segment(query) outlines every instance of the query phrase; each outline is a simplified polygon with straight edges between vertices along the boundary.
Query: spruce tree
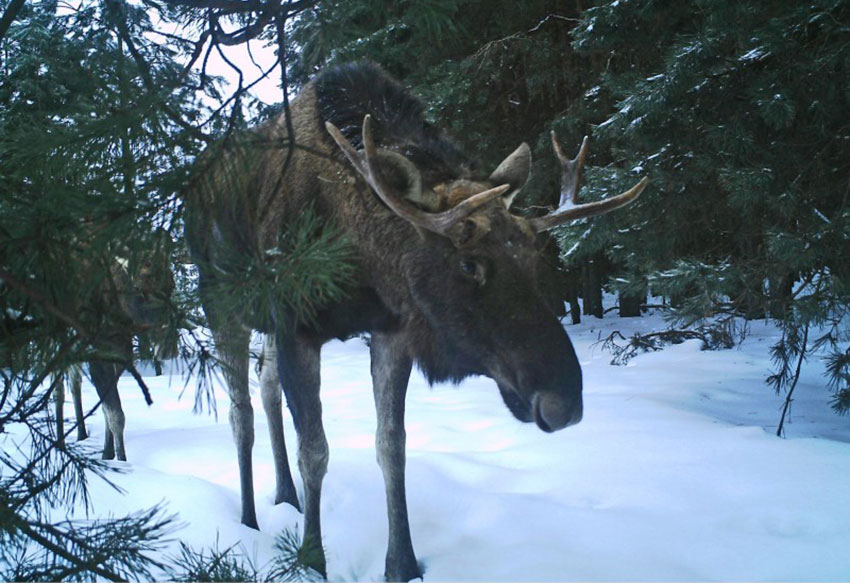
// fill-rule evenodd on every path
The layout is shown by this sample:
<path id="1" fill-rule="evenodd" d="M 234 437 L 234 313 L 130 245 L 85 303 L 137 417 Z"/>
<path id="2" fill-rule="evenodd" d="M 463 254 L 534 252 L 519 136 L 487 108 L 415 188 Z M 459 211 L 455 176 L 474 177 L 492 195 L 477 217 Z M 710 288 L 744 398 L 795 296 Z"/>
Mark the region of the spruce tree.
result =
<path id="1" fill-rule="evenodd" d="M 849 2 L 837 0 L 800 3 L 712 0 L 684 4 L 662 1 L 606 2 L 586 11 L 575 35 L 575 49 L 587 55 L 609 55 L 599 87 L 588 93 L 585 100 L 604 109 L 615 103 L 614 112 L 595 128 L 594 137 L 622 163 L 598 170 L 601 183 L 626 183 L 631 173 L 649 172 L 654 184 L 631 211 L 633 225 L 627 228 L 612 223 L 579 243 L 592 249 L 607 248 L 610 257 L 626 266 L 624 285 L 641 286 L 648 280 L 654 293 L 672 298 L 676 315 L 686 322 L 696 322 L 712 314 L 732 313 L 750 317 L 770 316 L 781 324 L 786 336 L 774 351 L 778 368 L 769 380 L 779 390 L 794 386 L 795 361 L 815 346 L 830 350 L 829 382 L 835 393 L 836 410 L 847 411 L 847 327 L 843 319 L 848 299 L 850 157 L 846 156 L 850 129 L 850 70 Z M 811 327 L 808 344 L 802 340 Z"/>

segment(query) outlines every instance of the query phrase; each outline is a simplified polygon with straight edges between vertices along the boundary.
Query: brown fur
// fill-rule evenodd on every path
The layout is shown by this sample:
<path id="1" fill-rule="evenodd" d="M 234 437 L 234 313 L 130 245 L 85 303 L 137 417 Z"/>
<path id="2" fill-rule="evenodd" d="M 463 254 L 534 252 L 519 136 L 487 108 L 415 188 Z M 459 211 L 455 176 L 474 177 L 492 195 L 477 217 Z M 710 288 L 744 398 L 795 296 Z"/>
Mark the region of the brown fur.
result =
<path id="1" fill-rule="evenodd" d="M 177 354 L 176 337 L 167 340 L 167 303 L 174 288 L 174 280 L 170 268 L 168 249 L 165 243 L 169 236 L 164 232 L 157 235 L 160 239 L 153 243 L 150 252 L 130 260 L 111 256 L 104 260 L 108 266 L 100 271 L 89 262 L 83 261 L 83 271 L 76 276 L 84 280 L 101 277 L 90 296 L 84 300 L 77 298 L 72 302 L 75 313 L 82 313 L 86 322 L 96 327 L 97 335 L 93 343 L 95 349 L 109 357 L 89 360 L 89 373 L 101 403 L 105 421 L 103 459 L 127 460 L 124 438 L 125 418 L 117 387 L 118 379 L 133 361 L 132 340 L 136 336 L 152 344 L 159 359 L 171 358 Z M 53 375 L 55 412 L 57 423 L 57 441 L 64 444 L 64 418 L 65 380 L 70 384 L 75 413 L 78 441 L 88 436 L 81 399 L 81 365 L 74 365 L 68 370 Z"/>
<path id="2" fill-rule="evenodd" d="M 578 422 L 581 417 L 581 369 L 566 333 L 538 294 L 536 236 L 526 220 L 508 213 L 510 201 L 525 181 L 531 164 L 527 146 L 521 147 L 489 177 L 475 175 L 465 157 L 421 118 L 421 107 L 374 66 L 355 66 L 326 73 L 306 86 L 290 107 L 297 146 L 286 166 L 288 138 L 282 114 L 239 139 L 240 148 L 222 148 L 223 155 L 208 154 L 187 194 L 187 235 L 201 271 L 201 292 L 223 361 L 233 402 L 231 420 L 239 454 L 244 523 L 256 527 L 251 470 L 253 415 L 248 397 L 246 325 L 275 335 L 279 376 L 299 437 L 299 465 L 304 482 L 305 544 L 320 543 L 319 498 L 328 455 L 318 396 L 318 350 L 327 339 L 366 331 L 372 335 L 372 370 L 379 421 L 378 456 L 387 485 L 390 538 L 386 567 L 387 578 L 405 580 L 422 575 L 411 544 L 404 493 L 404 456 L 403 405 L 411 364 L 418 364 L 430 381 L 458 381 L 472 374 L 494 377 L 507 406 L 522 421 L 534 421 L 547 432 Z M 215 305 L 215 277 L 230 256 L 254 257 L 275 245 L 280 233 L 308 207 L 340 228 L 352 246 L 357 276 L 346 299 L 322 309 L 315 323 L 293 329 L 290 322 L 239 322 Z M 438 200 L 438 207 L 450 207 L 474 194 L 507 182 L 512 187 L 503 200 L 491 201 L 441 235 L 413 225 L 389 209 L 354 171 L 323 126 L 328 120 L 354 142 L 366 113 L 376 120 L 378 146 L 404 155 L 420 169 L 425 197 L 414 202 Z M 278 476 L 278 499 L 298 504 L 291 482 Z M 324 574 L 324 557 L 314 566 Z M 266 408 L 270 419 L 281 412 Z M 392 167 L 377 169 L 392 176 Z"/>

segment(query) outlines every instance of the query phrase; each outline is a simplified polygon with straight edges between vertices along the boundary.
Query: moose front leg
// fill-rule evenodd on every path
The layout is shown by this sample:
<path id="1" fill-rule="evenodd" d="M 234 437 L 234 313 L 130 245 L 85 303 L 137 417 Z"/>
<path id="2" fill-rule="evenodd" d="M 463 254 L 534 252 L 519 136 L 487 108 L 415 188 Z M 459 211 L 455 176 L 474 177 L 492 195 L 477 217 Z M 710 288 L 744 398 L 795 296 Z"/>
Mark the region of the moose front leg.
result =
<path id="1" fill-rule="evenodd" d="M 285 502 L 291 505 L 297 510 L 301 510 L 289 466 L 283 428 L 282 405 L 282 389 L 278 372 L 277 354 L 273 335 L 266 335 L 264 341 L 263 364 L 260 376 L 260 381 L 263 404 L 267 419 L 275 467 L 276 485 L 275 504 Z"/>
<path id="2" fill-rule="evenodd" d="M 406 581 L 422 577 L 422 572 L 414 553 L 410 532 L 405 489 L 406 435 L 404 423 L 405 400 L 412 364 L 402 339 L 395 334 L 372 334 L 371 345 L 371 368 L 378 421 L 376 440 L 377 458 L 385 480 L 389 526 L 389 540 L 385 568 L 385 578 L 390 581 Z"/>
<path id="3" fill-rule="evenodd" d="M 322 482 L 327 470 L 329 454 L 328 445 L 322 422 L 322 408 L 319 396 L 320 380 L 320 354 L 321 344 L 306 338 L 297 338 L 291 332 L 279 331 L 276 337 L 278 371 L 298 437 L 298 463 L 304 486 L 304 533 L 301 556 L 305 565 L 311 567 L 326 578 L 326 561 L 322 544 L 320 517 L 320 506 Z"/>

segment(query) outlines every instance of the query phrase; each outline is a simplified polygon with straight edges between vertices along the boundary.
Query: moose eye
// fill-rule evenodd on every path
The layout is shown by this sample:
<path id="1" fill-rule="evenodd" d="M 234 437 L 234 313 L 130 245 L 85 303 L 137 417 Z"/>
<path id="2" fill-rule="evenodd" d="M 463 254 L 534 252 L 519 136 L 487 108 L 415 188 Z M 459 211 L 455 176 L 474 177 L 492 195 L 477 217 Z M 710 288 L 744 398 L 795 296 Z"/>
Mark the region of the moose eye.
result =
<path id="1" fill-rule="evenodd" d="M 462 260 L 460 264 L 460 268 L 462 272 L 466 275 L 473 277 L 476 275 L 477 270 L 477 266 L 474 262 L 466 260 Z"/>
<path id="2" fill-rule="evenodd" d="M 464 276 L 474 279 L 480 287 L 486 283 L 486 270 L 484 266 L 481 262 L 469 259 L 462 259 L 459 264 L 460 269 Z"/>

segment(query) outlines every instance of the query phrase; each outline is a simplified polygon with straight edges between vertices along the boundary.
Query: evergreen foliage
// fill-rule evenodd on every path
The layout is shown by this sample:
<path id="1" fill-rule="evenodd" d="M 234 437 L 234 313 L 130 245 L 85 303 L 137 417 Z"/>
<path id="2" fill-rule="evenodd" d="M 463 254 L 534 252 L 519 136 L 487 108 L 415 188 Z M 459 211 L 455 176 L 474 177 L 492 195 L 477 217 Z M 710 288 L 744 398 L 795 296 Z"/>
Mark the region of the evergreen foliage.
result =
<path id="1" fill-rule="evenodd" d="M 95 358 L 114 358 L 109 343 L 99 342 L 125 323 L 119 307 L 104 304 L 101 292 L 112 280 L 116 256 L 122 256 L 133 271 L 156 246 L 156 227 L 170 228 L 177 201 L 174 193 L 193 145 L 159 113 L 164 98 L 189 100 L 189 93 L 166 81 L 177 67 L 158 50 L 149 56 L 161 64 L 148 73 L 175 91 L 170 95 L 152 94 L 139 85 L 136 65 L 126 57 L 116 26 L 118 18 L 133 35 L 149 25 L 145 11 L 115 6 L 83 6 L 77 10 L 61 9 L 54 2 L 23 5 L 2 41 L 3 80 L 0 89 L 0 302 L 3 320 L 0 338 L 3 386 L 0 395 L 0 430 L 2 434 L 0 532 L 0 567 L 6 580 L 120 579 L 149 577 L 157 564 L 148 553 L 164 545 L 173 521 L 157 508 L 138 515 L 103 522 L 55 514 L 55 508 L 85 516 L 93 504 L 86 491 L 87 479 L 108 479 L 106 465 L 85 455 L 74 443 L 57 447 L 56 425 L 45 413 L 57 376 L 74 364 Z"/>
<path id="2" fill-rule="evenodd" d="M 280 581 L 285 582 L 316 581 L 321 579 L 321 575 L 307 565 L 315 563 L 315 546 L 303 545 L 297 530 L 286 529 L 276 537 L 274 545 L 277 555 L 269 564 L 259 567 L 249 558 L 246 550 L 240 543 L 221 550 L 217 541 L 213 548 L 197 550 L 181 542 L 179 553 L 170 563 L 167 570 L 171 579 L 180 582 L 241 582 L 250 583 L 264 581 Z"/>
<path id="3" fill-rule="evenodd" d="M 234 545 L 221 551 L 217 540 L 213 548 L 196 550 L 181 541 L 179 554 L 173 560 L 169 568 L 171 579 L 177 582 L 251 582 L 264 580 L 255 565 L 247 558 L 243 546 Z"/>
<path id="4" fill-rule="evenodd" d="M 189 66 L 227 37 L 218 29 L 209 29 L 208 12 L 155 3 L 128 4 L 119 0 L 87 1 L 77 5 L 46 1 L 0 3 L 0 335 L 0 577 L 5 580 L 150 579 L 167 567 L 151 558 L 168 543 L 176 524 L 161 508 L 104 522 L 87 519 L 93 503 L 87 491 L 88 479 L 108 479 L 112 469 L 64 438 L 74 427 L 60 436 L 48 408 L 55 385 L 71 367 L 91 360 L 124 361 L 110 339 L 129 325 L 119 279 L 174 278 L 178 289 L 154 299 L 167 314 L 168 327 L 159 337 L 138 337 L 136 358 L 151 358 L 153 342 L 180 341 L 180 357 L 186 371 L 202 380 L 199 397 L 218 364 L 202 331 L 193 270 L 185 265 L 181 191 L 188 181 L 195 157 L 206 145 L 236 134 L 245 124 L 245 86 L 228 96 L 210 76 Z M 262 278 L 248 290 L 308 318 L 317 303 L 342 292 L 346 272 L 343 243 L 317 227 L 315 217 L 307 216 L 282 237 L 279 255 L 265 262 Z M 169 19 L 200 35 L 195 41 L 166 32 Z M 223 104 L 211 112 L 202 99 Z M 146 392 L 142 377 L 135 373 L 141 389 Z"/>
<path id="5" fill-rule="evenodd" d="M 675 316 L 684 323 L 702 321 L 710 315 L 733 312 L 748 317 L 769 316 L 781 323 L 786 335 L 774 351 L 778 370 L 768 381 L 778 390 L 790 390 L 794 382 L 795 359 L 816 347 L 828 347 L 832 352 L 829 382 L 836 394 L 835 407 L 842 411 L 847 385 L 846 367 L 848 286 L 850 242 L 850 157 L 850 119 L 846 115 L 850 102 L 850 2 L 829 0 L 806 3 L 706 0 L 687 5 L 661 1 L 604 3 L 587 11 L 575 32 L 574 48 L 582 54 L 610 54 L 599 86 L 587 94 L 586 101 L 616 103 L 615 110 L 593 133 L 621 161 L 623 170 L 604 169 L 605 180 L 622 181 L 631 172 L 650 172 L 654 185 L 628 214 L 632 226 L 623 230 L 600 219 L 597 236 L 581 239 L 588 252 L 607 248 L 609 256 L 624 268 L 625 284 L 640 285 L 648 279 L 654 293 L 672 298 Z M 813 344 L 797 341 L 810 326 L 825 331 Z"/>

